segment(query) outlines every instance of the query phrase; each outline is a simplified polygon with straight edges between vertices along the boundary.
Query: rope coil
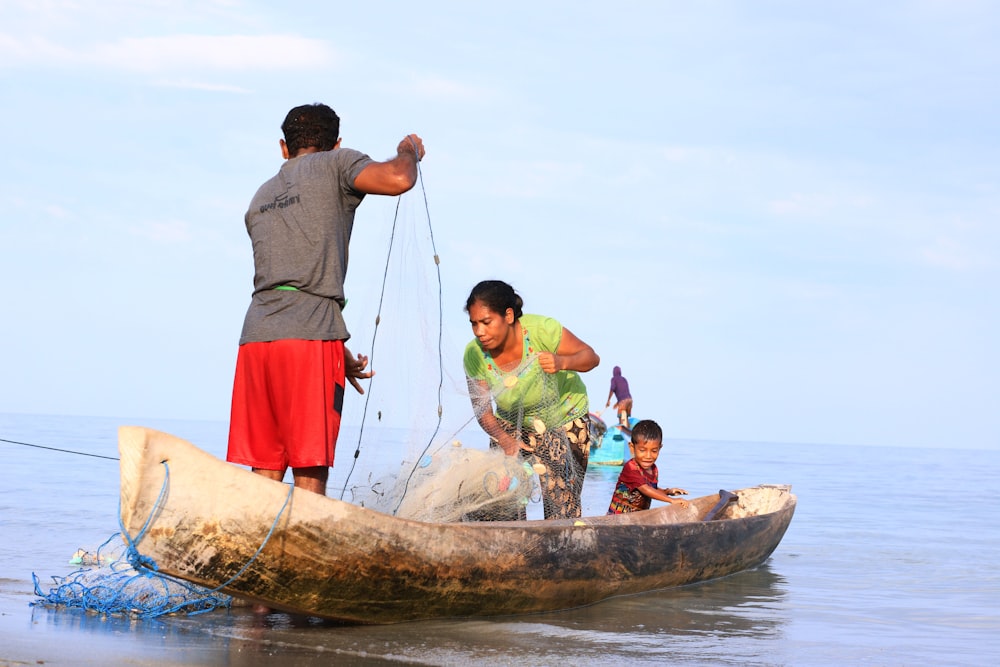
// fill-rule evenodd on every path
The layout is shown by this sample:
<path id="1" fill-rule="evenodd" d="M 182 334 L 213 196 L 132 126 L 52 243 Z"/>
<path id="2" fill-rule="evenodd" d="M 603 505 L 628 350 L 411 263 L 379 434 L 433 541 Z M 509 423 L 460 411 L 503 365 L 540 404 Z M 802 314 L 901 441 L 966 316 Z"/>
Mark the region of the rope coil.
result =
<path id="1" fill-rule="evenodd" d="M 100 546 L 92 560 L 96 567 L 83 567 L 64 577 L 53 577 L 55 586 L 44 593 L 37 575 L 32 573 L 34 592 L 39 598 L 31 606 L 62 606 L 111 615 L 126 615 L 146 619 L 181 612 L 193 615 L 207 612 L 222 607 L 230 609 L 233 597 L 220 592 L 238 579 L 257 559 L 271 538 L 292 497 L 294 486 L 289 484 L 289 491 L 266 536 L 251 558 L 229 579 L 215 588 L 209 589 L 161 573 L 155 560 L 140 553 L 138 548 L 167 497 L 169 485 L 170 470 L 167 462 L 163 460 L 165 475 L 159 494 L 142 527 L 133 538 L 122 523 L 119 507 L 119 532 L 112 535 Z M 125 540 L 124 553 L 109 556 L 101 553 L 119 535 Z"/>

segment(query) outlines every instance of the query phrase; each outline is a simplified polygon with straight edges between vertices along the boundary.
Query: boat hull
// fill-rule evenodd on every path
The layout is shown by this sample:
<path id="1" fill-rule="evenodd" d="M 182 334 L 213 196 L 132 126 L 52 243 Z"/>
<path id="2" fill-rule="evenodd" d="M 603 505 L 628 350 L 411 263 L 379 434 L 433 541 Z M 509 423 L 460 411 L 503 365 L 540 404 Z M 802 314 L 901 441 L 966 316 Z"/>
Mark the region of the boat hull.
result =
<path id="1" fill-rule="evenodd" d="M 301 491 L 224 462 L 169 434 L 138 427 L 121 427 L 121 522 L 142 556 L 152 559 L 163 573 L 289 612 L 362 623 L 386 623 L 433 618 L 517 614 L 572 608 L 614 596 L 668 588 L 721 577 L 762 564 L 778 545 L 794 514 L 795 498 L 786 487 L 759 487 L 740 491 L 741 501 L 726 508 L 715 521 L 699 521 L 719 500 L 718 494 L 694 499 L 687 510 L 672 505 L 626 515 L 590 517 L 577 520 L 464 523 L 425 523 L 396 518 L 313 493 Z"/>
<path id="2" fill-rule="evenodd" d="M 608 426 L 601 421 L 602 428 L 595 429 L 596 433 L 592 434 L 590 455 L 588 461 L 588 466 L 622 466 L 629 454 L 628 449 L 629 435 L 624 432 L 620 425 L 616 423 Z M 628 426 L 633 427 L 639 420 L 635 418 L 630 418 Z M 593 437 L 600 433 L 599 437 Z M 592 420 L 596 417 L 591 415 Z"/>

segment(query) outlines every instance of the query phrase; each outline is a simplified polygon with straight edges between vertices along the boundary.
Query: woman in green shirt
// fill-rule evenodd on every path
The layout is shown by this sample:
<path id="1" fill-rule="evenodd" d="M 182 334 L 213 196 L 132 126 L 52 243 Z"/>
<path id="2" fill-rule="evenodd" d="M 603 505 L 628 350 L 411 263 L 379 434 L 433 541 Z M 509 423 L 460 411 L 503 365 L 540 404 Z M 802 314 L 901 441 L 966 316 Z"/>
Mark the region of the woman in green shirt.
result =
<path id="1" fill-rule="evenodd" d="M 509 455 L 518 455 L 531 463 L 542 465 L 543 505 L 545 519 L 581 516 L 580 497 L 589 454 L 589 407 L 586 388 L 578 373 L 589 371 L 598 365 L 599 357 L 592 348 L 552 318 L 522 313 L 523 301 L 510 285 L 502 281 L 488 280 L 475 285 L 467 300 L 466 307 L 475 338 L 466 347 L 463 363 L 477 420 L 491 439 L 491 446 L 502 448 Z M 525 517 L 524 508 L 520 507 L 504 519 Z"/>

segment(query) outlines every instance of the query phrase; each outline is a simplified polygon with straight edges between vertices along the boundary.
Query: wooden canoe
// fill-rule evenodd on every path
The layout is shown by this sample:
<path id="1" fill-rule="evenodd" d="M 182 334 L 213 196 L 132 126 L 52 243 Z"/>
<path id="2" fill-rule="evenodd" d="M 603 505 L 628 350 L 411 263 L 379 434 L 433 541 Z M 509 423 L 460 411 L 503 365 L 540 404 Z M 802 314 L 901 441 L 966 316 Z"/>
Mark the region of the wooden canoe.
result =
<path id="1" fill-rule="evenodd" d="M 141 555 L 155 563 L 160 572 L 291 613 L 362 623 L 388 623 L 419 619 L 518 614 L 572 608 L 615 596 L 667 588 L 723 577 L 762 564 L 778 545 L 792 518 L 797 500 L 787 486 L 764 486 L 737 490 L 738 502 L 720 503 L 720 494 L 695 498 L 687 510 L 670 505 L 631 514 L 548 521 L 425 523 L 401 519 L 324 496 L 297 490 L 220 460 L 175 436 L 141 427 L 121 427 L 119 434 L 122 526 Z M 712 521 L 701 520 L 714 509 L 720 510 Z"/>

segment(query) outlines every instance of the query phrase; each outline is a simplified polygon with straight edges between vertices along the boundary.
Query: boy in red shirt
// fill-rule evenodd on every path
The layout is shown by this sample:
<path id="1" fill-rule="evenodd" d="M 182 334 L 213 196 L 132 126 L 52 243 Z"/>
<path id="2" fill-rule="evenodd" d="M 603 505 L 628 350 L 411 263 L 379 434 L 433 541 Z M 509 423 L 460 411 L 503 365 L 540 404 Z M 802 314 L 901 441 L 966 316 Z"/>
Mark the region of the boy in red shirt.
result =
<path id="1" fill-rule="evenodd" d="M 633 427 L 629 447 L 632 457 L 624 464 L 609 506 L 608 514 L 615 514 L 650 509 L 651 499 L 678 504 L 685 509 L 689 504 L 686 500 L 670 497 L 676 495 L 687 495 L 687 490 L 676 488 L 658 489 L 658 470 L 656 463 L 662 444 L 662 430 L 655 421 L 646 419 L 639 422 Z"/>

